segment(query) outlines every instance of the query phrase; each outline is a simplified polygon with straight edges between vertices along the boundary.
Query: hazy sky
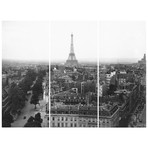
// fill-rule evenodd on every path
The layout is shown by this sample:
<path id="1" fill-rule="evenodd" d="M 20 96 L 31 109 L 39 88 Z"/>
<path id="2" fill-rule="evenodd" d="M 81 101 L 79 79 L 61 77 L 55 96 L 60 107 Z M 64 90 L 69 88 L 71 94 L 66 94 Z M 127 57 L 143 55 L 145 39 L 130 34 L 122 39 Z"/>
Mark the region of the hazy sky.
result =
<path id="1" fill-rule="evenodd" d="M 36 21 L 34 22 L 16 21 L 16 22 L 7 21 L 2 23 L 2 58 L 5 59 L 17 60 L 40 61 L 49 61 L 49 24 L 50 23 L 41 21 L 41 22 Z"/>
<path id="2" fill-rule="evenodd" d="M 145 22 L 139 21 L 141 22 L 132 21 L 126 22 L 111 22 L 105 21 L 107 22 L 102 22 L 99 24 L 100 26 L 99 34 L 100 42 L 99 41 L 100 46 L 99 53 L 99 57 L 101 62 L 136 62 L 141 59 L 146 51 L 146 33 Z"/>
<path id="3" fill-rule="evenodd" d="M 87 21 L 81 22 L 68 22 L 64 21 L 66 22 L 52 22 L 51 25 L 51 61 L 57 61 L 55 60 L 62 61 L 66 61 L 70 52 L 71 33 L 73 33 L 74 50 L 76 57 L 78 61 L 96 61 L 97 59 L 97 24 L 98 23 L 89 21 L 88 23 Z"/>

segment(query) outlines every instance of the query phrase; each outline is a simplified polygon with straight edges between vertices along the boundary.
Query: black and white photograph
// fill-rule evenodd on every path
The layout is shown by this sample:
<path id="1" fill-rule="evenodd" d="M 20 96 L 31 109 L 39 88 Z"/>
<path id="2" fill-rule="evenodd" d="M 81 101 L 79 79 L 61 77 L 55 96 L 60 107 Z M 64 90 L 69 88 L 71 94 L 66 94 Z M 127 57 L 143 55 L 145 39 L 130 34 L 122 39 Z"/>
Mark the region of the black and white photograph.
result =
<path id="1" fill-rule="evenodd" d="M 99 45 L 100 43 L 99 56 L 99 127 L 146 127 L 146 23 L 143 21 L 101 21 L 99 25 L 100 25 L 100 40 Z"/>
<path id="2" fill-rule="evenodd" d="M 49 127 L 49 23 L 42 21 L 3 21 L 2 24 L 2 127 Z"/>
<path id="3" fill-rule="evenodd" d="M 50 59 L 51 59 L 50 70 L 50 127 L 67 127 L 71 128 L 76 127 L 97 127 L 98 123 L 97 112 L 97 107 L 98 99 L 97 92 L 98 87 L 97 80 L 97 68 L 98 70 L 97 61 L 97 22 L 93 21 L 86 21 L 82 22 L 76 21 L 69 22 L 65 21 L 56 21 L 51 23 L 51 48 Z"/>
<path id="4" fill-rule="evenodd" d="M 0 73 L 1 77 L 0 82 L 0 92 L 1 96 L 0 107 L 0 116 L 1 120 L 0 125 L 0 147 L 3 148 L 105 148 L 147 148 L 148 126 L 147 127 L 148 112 L 147 93 L 148 89 L 146 86 L 147 82 L 148 28 L 148 0 L 47 0 L 0 0 L 0 48 L 1 64 Z"/>

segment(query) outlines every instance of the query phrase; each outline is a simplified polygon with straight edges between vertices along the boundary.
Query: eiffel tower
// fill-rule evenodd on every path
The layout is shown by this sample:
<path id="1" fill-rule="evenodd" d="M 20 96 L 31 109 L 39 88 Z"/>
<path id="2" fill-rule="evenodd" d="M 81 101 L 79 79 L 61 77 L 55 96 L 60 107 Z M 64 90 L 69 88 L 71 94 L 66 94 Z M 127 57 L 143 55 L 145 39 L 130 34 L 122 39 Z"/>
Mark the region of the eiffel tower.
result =
<path id="1" fill-rule="evenodd" d="M 71 47 L 68 59 L 65 64 L 65 66 L 70 67 L 77 67 L 78 65 L 78 60 L 77 62 L 76 57 L 74 52 L 73 39 L 73 34 L 71 34 Z"/>

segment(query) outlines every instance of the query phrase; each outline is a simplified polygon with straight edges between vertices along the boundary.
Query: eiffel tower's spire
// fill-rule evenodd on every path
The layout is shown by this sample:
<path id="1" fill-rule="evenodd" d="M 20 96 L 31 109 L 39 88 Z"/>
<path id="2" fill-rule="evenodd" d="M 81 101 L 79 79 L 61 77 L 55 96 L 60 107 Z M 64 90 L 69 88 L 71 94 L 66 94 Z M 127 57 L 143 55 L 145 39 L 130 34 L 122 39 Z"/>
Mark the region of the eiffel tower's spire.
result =
<path id="1" fill-rule="evenodd" d="M 71 34 L 71 49 L 70 53 L 74 53 L 74 49 L 73 42 L 73 34 Z"/>
<path id="2" fill-rule="evenodd" d="M 71 34 L 71 42 L 70 51 L 68 59 L 65 64 L 67 66 L 72 66 L 73 67 L 78 66 L 78 60 L 77 62 L 76 57 L 74 52 L 73 39 L 73 34 Z"/>

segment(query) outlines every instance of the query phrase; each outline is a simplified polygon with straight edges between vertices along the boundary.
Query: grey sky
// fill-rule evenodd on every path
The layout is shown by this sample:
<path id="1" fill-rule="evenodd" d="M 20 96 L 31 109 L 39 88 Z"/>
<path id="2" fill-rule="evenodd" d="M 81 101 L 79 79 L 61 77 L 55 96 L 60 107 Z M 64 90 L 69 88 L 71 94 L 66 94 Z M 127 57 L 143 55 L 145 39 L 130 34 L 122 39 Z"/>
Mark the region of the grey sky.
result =
<path id="1" fill-rule="evenodd" d="M 99 34 L 100 41 L 99 57 L 99 61 L 104 62 L 136 62 L 141 59 L 146 51 L 146 33 L 145 22 L 141 21 L 126 21 L 110 22 L 106 21 L 100 23 L 100 29 Z"/>
<path id="2" fill-rule="evenodd" d="M 74 50 L 76 57 L 78 61 L 96 61 L 97 59 L 97 23 L 92 21 L 93 22 L 89 21 L 80 22 L 75 21 L 69 22 L 65 21 L 61 22 L 56 21 L 51 23 L 51 61 L 66 61 L 68 57 L 70 50 L 71 33 L 73 33 L 74 37 Z"/>
<path id="3" fill-rule="evenodd" d="M 49 61 L 49 24 L 50 23 L 41 21 L 42 22 L 36 21 L 31 22 L 23 21 L 7 21 L 2 23 L 2 59 L 15 60 L 42 61 Z"/>

